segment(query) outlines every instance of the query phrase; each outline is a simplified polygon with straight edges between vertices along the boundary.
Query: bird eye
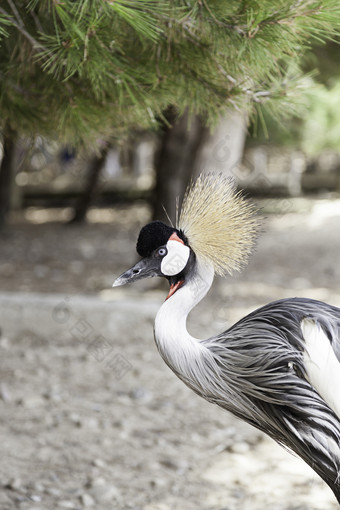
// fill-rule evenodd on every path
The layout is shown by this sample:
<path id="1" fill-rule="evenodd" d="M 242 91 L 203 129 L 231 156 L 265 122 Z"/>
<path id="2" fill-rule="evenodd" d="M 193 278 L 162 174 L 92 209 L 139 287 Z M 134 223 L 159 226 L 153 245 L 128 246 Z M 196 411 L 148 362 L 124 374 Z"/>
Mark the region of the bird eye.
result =
<path id="1" fill-rule="evenodd" d="M 157 253 L 158 255 L 162 257 L 166 255 L 168 253 L 166 248 L 164 247 L 161 248 L 160 247 Z"/>

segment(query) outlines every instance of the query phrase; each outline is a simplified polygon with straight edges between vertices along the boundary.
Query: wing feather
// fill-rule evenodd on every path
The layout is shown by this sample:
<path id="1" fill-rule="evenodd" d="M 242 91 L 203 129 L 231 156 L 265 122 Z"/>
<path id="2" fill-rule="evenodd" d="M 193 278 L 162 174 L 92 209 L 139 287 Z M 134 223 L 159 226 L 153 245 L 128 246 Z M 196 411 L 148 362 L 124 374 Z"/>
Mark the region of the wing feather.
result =
<path id="1" fill-rule="evenodd" d="M 222 334 L 204 341 L 203 342 L 213 355 L 216 364 L 211 371 L 214 382 L 214 387 L 210 394 L 202 395 L 263 431 L 275 440 L 301 457 L 329 484 L 340 502 L 340 419 L 320 390 L 320 378 L 315 386 L 310 381 L 308 364 L 305 363 L 306 343 L 301 324 L 306 318 L 319 328 L 319 337 L 333 355 L 333 368 L 337 370 L 335 392 L 339 394 L 339 382 L 340 375 L 339 352 L 340 309 L 318 301 L 298 298 L 273 302 L 251 313 Z M 217 371 L 220 375 L 219 380 L 215 376 Z"/>

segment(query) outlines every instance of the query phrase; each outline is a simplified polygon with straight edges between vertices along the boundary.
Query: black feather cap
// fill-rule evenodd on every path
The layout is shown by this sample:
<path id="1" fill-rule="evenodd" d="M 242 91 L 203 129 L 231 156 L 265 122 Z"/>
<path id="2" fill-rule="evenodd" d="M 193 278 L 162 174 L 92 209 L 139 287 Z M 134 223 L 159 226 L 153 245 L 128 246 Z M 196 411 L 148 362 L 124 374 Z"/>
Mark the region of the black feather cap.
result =
<path id="1" fill-rule="evenodd" d="M 153 251 L 157 248 L 166 244 L 170 237 L 174 232 L 187 244 L 187 240 L 184 235 L 181 231 L 173 227 L 171 227 L 162 222 L 157 220 L 149 223 L 142 228 L 139 234 L 136 247 L 138 254 L 142 257 L 149 257 Z"/>

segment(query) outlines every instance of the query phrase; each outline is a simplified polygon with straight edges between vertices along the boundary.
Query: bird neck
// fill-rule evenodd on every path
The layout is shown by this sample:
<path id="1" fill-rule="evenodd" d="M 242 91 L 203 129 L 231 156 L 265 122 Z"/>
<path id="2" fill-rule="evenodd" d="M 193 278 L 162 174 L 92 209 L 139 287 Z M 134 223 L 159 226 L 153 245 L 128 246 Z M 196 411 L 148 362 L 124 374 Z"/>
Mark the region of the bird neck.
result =
<path id="1" fill-rule="evenodd" d="M 186 377 L 190 375 L 193 366 L 192 362 L 201 356 L 206 349 L 199 340 L 189 334 L 186 324 L 188 315 L 193 308 L 200 302 L 207 293 L 211 286 L 214 275 L 214 271 L 212 265 L 202 262 L 197 259 L 193 275 L 168 299 L 163 304 L 157 314 L 155 322 L 155 340 L 159 351 L 164 360 L 179 376 Z"/>

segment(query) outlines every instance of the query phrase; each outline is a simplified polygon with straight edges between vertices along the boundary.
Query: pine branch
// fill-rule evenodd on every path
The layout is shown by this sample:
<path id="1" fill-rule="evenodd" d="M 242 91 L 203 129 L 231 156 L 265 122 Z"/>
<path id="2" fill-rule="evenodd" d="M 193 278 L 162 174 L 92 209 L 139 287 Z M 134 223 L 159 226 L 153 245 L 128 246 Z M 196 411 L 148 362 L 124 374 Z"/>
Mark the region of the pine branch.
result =
<path id="1" fill-rule="evenodd" d="M 294 108 L 293 81 L 302 75 L 299 59 L 312 40 L 326 40 L 340 34 L 340 7 L 337 0 L 247 0 L 241 2 L 226 0 L 125 0 L 57 0 L 7 0 L 8 8 L 0 7 L 0 34 L 9 26 L 6 44 L 0 44 L 0 120 L 10 119 L 25 130 L 57 131 L 59 136 L 66 136 L 86 144 L 99 137 L 106 138 L 136 125 L 154 129 L 155 119 L 166 106 L 173 103 L 182 111 L 187 108 L 213 120 L 226 105 L 252 112 L 258 107 L 286 111 L 290 102 Z M 288 71 L 292 63 L 296 63 L 294 80 Z"/>
<path id="2" fill-rule="evenodd" d="M 18 16 L 17 20 L 14 20 L 12 16 L 5 11 L 1 6 L 0 8 L 0 13 L 6 17 L 6 19 L 8 19 L 12 25 L 16 27 L 19 32 L 30 42 L 33 48 L 39 48 L 45 50 L 47 49 L 30 34 L 26 30 L 23 22 L 19 15 Z M 17 12 L 16 8 L 15 11 Z"/>
<path id="3" fill-rule="evenodd" d="M 17 20 L 18 24 L 22 27 L 24 27 L 24 25 L 22 19 L 21 19 L 18 11 L 12 1 L 13 0 L 7 0 L 7 2 L 9 5 L 14 15 Z"/>

